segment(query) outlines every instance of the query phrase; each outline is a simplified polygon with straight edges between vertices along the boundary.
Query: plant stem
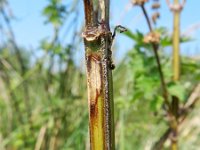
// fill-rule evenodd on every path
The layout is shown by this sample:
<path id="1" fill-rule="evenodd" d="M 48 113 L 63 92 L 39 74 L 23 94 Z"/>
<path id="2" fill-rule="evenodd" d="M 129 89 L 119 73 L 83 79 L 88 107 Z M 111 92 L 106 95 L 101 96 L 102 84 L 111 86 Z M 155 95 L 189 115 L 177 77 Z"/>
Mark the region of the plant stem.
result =
<path id="1" fill-rule="evenodd" d="M 180 11 L 174 11 L 174 20 L 173 35 L 173 73 L 174 71 L 173 76 L 174 81 L 178 81 L 180 77 L 180 54 L 179 56 L 180 50 L 180 39 L 179 41 L 180 33 Z M 174 5 L 178 5 L 179 4 L 179 0 L 174 0 Z"/>
<path id="2" fill-rule="evenodd" d="M 187 100 L 183 107 L 182 114 L 179 116 L 178 121 L 179 127 L 182 124 L 189 113 L 194 107 L 194 106 L 200 97 L 200 84 L 198 84 L 192 91 L 190 94 L 190 95 Z M 170 127 L 166 131 L 161 137 L 154 145 L 152 148 L 152 150 L 161 150 L 164 144 L 169 137 L 172 132 Z"/>
<path id="3" fill-rule="evenodd" d="M 110 67 L 111 63 L 111 56 L 112 34 L 109 28 L 109 0 L 99 0 L 98 2 L 94 0 L 84 0 L 85 14 L 85 19 L 86 25 L 83 34 L 85 46 L 86 57 L 87 79 L 88 94 L 89 112 L 90 148 L 92 150 L 115 150 L 114 133 L 114 117 L 113 94 L 112 71 Z M 100 24 L 99 24 L 98 20 L 101 20 Z"/>
<path id="4" fill-rule="evenodd" d="M 153 43 L 152 44 L 152 45 L 156 60 L 160 77 L 162 89 L 163 89 L 163 97 L 168 108 L 167 107 L 167 112 L 169 119 L 169 125 L 171 129 L 172 133 L 171 142 L 172 143 L 171 146 L 172 150 L 177 150 L 177 130 L 178 126 L 177 117 L 173 111 L 171 103 L 169 102 L 168 95 L 167 87 L 165 82 L 164 77 L 161 66 L 160 59 L 158 53 L 158 45 L 157 45 Z M 143 3 L 143 5 L 141 5 L 142 10 L 147 21 L 147 22 L 150 32 L 153 32 L 153 29 L 151 25 L 150 20 L 147 13 L 145 8 Z M 161 146 L 158 147 L 161 148 L 162 144 Z"/>
<path id="5" fill-rule="evenodd" d="M 160 60 L 158 53 L 158 50 L 159 46 L 155 44 L 152 44 L 153 49 L 156 60 L 157 65 L 160 78 L 161 83 L 161 87 L 163 91 L 163 97 L 165 101 L 165 103 L 170 111 L 170 108 L 171 110 L 170 103 L 168 97 L 168 93 L 164 77 L 161 65 Z M 145 4 L 141 5 L 142 10 L 147 22 L 150 32 L 153 32 L 153 29 L 149 18 L 145 8 L 144 5 Z"/>
<path id="6" fill-rule="evenodd" d="M 180 78 L 180 39 L 179 41 L 180 33 L 180 11 L 182 10 L 177 10 L 176 12 L 174 9 L 173 14 L 174 12 L 173 33 L 173 81 L 175 82 L 179 80 Z M 176 116 L 176 123 L 172 130 L 171 148 L 173 150 L 177 150 L 178 148 L 178 116 Z M 174 0 L 174 5 L 180 5 L 179 2 L 179 0 Z M 179 99 L 173 96 L 173 101 L 179 101 Z M 175 110 L 175 115 L 179 108 L 177 106 L 177 110 Z"/>
<path id="7" fill-rule="evenodd" d="M 168 128 L 156 143 L 152 146 L 151 150 L 162 150 L 162 148 L 167 139 L 168 139 L 171 132 L 171 128 Z"/>

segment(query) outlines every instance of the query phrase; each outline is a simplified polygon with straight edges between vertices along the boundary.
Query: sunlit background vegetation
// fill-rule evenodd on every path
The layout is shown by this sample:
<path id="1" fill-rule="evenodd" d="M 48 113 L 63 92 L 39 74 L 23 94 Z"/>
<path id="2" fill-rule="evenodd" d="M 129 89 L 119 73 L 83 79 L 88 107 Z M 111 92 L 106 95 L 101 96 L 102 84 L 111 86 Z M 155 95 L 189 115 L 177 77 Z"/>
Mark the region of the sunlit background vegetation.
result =
<path id="1" fill-rule="evenodd" d="M 19 16 L 15 15 L 13 0 L 0 0 L 0 150 L 79 150 L 88 149 L 89 145 L 88 122 L 88 114 L 87 93 L 83 43 L 81 35 L 84 24 L 83 15 L 83 6 L 82 1 L 74 0 L 65 1 L 59 0 L 50 0 L 46 1 L 45 6 L 37 13 L 44 18 L 41 28 L 49 28 L 45 33 L 50 32 L 44 36 L 36 35 L 39 37 L 37 43 L 29 46 L 24 42 L 18 38 L 23 31 L 15 28 L 21 21 Z M 143 38 L 147 31 L 145 22 L 137 9 L 131 4 L 121 0 L 117 4 L 117 9 L 121 3 L 124 7 L 120 9 L 121 15 L 115 10 L 111 11 L 111 25 L 112 29 L 118 23 L 128 24 L 128 31 L 116 38 L 113 48 L 116 66 L 113 72 L 114 88 L 115 118 L 116 149 L 123 150 L 149 150 L 152 146 L 163 134 L 167 128 L 167 120 L 163 105 L 162 93 L 160 87 L 160 81 L 155 60 L 151 46 L 143 43 Z M 179 98 L 183 104 L 187 101 L 193 90 L 200 80 L 200 51 L 198 47 L 199 41 L 195 34 L 185 34 L 181 36 L 182 59 L 181 66 L 181 80 L 178 82 L 172 82 L 172 60 L 171 56 L 172 36 L 171 31 L 173 20 L 168 20 L 166 25 L 158 22 L 155 26 L 156 30 L 161 34 L 161 44 L 159 50 L 161 61 L 169 92 Z M 197 101 L 180 127 L 180 135 L 179 144 L 181 150 L 198 150 L 200 146 L 200 128 L 199 124 L 200 120 L 200 103 Z M 198 32 L 198 22 L 189 22 L 188 31 L 193 33 Z M 167 14 L 162 12 L 162 7 L 167 8 L 166 4 L 162 2 L 160 13 L 161 19 L 171 14 L 169 10 Z M 31 33 L 38 31 L 44 34 L 37 26 L 27 26 Z M 154 13 L 151 9 L 152 0 L 147 5 L 149 12 Z M 187 8 L 187 2 L 185 11 L 191 10 L 189 15 L 193 15 L 192 8 Z M 142 26 L 137 27 L 137 20 L 140 20 Z M 116 9 L 112 1 L 111 6 Z M 165 145 L 169 146 L 169 140 Z M 136 12 L 137 16 L 131 15 Z M 41 3 L 35 0 L 34 3 Z M 123 16 L 126 16 L 123 22 Z M 132 20 L 133 24 L 129 23 Z"/>

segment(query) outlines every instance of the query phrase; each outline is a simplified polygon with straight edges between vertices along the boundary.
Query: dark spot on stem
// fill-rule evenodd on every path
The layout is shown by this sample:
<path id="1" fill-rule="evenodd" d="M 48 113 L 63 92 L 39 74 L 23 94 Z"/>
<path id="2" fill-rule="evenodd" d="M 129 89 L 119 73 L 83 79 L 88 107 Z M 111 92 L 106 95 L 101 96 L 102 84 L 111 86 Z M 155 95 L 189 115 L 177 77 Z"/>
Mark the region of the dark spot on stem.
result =
<path id="1" fill-rule="evenodd" d="M 91 118 L 96 118 L 98 114 L 98 100 L 100 96 L 100 92 L 99 94 L 98 89 L 96 89 L 96 96 L 94 101 L 96 101 L 94 103 L 90 103 L 90 114 Z"/>

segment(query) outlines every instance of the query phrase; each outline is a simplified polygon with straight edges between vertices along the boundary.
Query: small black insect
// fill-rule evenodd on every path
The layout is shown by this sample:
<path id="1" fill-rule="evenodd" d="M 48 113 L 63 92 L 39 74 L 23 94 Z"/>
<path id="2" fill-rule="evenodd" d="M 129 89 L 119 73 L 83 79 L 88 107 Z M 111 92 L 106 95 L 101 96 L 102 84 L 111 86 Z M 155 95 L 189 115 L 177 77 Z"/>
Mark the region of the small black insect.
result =
<path id="1" fill-rule="evenodd" d="M 110 69 L 113 70 L 115 69 L 115 64 L 113 63 L 110 64 Z"/>

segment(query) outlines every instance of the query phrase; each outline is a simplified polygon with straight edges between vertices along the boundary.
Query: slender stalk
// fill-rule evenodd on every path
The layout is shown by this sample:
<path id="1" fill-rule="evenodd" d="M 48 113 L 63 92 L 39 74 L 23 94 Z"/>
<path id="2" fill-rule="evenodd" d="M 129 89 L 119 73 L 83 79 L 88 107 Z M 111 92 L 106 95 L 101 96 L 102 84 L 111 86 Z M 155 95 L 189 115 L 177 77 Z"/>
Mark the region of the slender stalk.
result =
<path id="1" fill-rule="evenodd" d="M 98 0 L 100 1 L 92 0 L 84 0 L 85 16 L 85 21 L 86 23 L 85 30 L 83 33 L 85 48 L 86 55 L 87 81 L 88 93 L 89 115 L 89 119 L 90 141 L 90 150 L 115 150 L 114 134 L 114 130 L 113 95 L 112 78 L 111 61 L 112 63 L 111 56 L 112 34 L 110 31 L 109 26 L 109 0 Z"/>
<path id="2" fill-rule="evenodd" d="M 174 13 L 173 32 L 173 81 L 177 82 L 180 78 L 180 39 L 180 14 L 181 10 L 174 10 L 173 13 Z M 178 118 L 176 115 L 176 125 L 175 123 L 172 130 L 171 145 L 171 149 L 173 150 L 177 150 L 178 148 Z M 176 6 L 180 5 L 179 2 L 179 0 L 174 0 L 174 6 Z M 177 98 L 173 96 L 173 101 L 179 101 L 178 98 Z M 175 109 L 176 113 L 178 110 L 178 106 L 176 111 Z"/>
<path id="3" fill-rule="evenodd" d="M 172 131 L 172 135 L 171 139 L 172 143 L 171 148 L 172 146 L 172 150 L 177 150 L 177 128 L 178 124 L 177 119 L 174 113 L 173 114 L 173 109 L 168 97 L 169 94 L 168 93 L 167 88 L 161 66 L 160 59 L 158 53 L 158 45 L 152 43 L 152 45 L 156 60 L 160 77 L 162 89 L 163 91 L 163 97 L 165 101 L 165 103 L 167 107 L 167 112 L 169 119 L 169 125 Z M 153 29 L 151 25 L 150 20 L 147 13 L 145 8 L 143 3 L 143 5 L 141 5 L 142 10 L 146 19 L 150 32 L 153 32 Z M 165 138 L 163 139 L 161 139 L 161 145 L 155 144 L 158 146 L 153 148 L 161 149 L 164 141 L 165 141 Z M 170 129 L 169 132 L 168 130 L 165 137 L 167 137 L 168 134 L 167 133 L 170 133 Z"/>
<path id="4" fill-rule="evenodd" d="M 166 0 L 167 3 L 169 7 L 174 14 L 173 40 L 173 62 L 172 60 L 173 68 L 173 81 L 177 82 L 180 78 L 180 13 L 183 8 L 185 4 L 186 0 L 182 0 L 184 1 L 181 3 L 179 3 L 179 0 L 174 0 L 174 4 L 172 5 L 171 5 L 169 0 Z M 168 132 L 168 138 L 171 133 L 171 149 L 173 150 L 177 150 L 178 148 L 178 128 L 180 124 L 184 119 L 186 117 L 187 113 L 184 113 L 183 116 L 179 116 L 177 115 L 180 110 L 179 106 L 178 105 L 179 100 L 177 97 L 173 96 L 172 97 L 172 107 L 174 118 L 174 122 L 171 126 L 171 132 Z M 191 107 L 193 105 L 193 101 L 192 103 Z M 160 143 L 159 141 L 158 143 Z"/>
<path id="5" fill-rule="evenodd" d="M 180 11 L 174 11 L 174 20 L 173 35 L 173 79 L 174 81 L 178 81 L 180 77 L 180 39 L 179 41 L 180 33 Z M 178 5 L 179 4 L 179 0 L 174 0 L 174 5 Z"/>
<path id="6" fill-rule="evenodd" d="M 183 110 L 178 110 L 183 112 L 181 114 L 179 117 L 178 120 L 179 127 L 183 123 L 185 119 L 188 115 L 189 113 L 192 109 L 200 97 L 200 84 L 198 84 L 193 90 L 190 94 L 190 95 L 187 100 L 187 101 L 184 105 L 182 109 Z M 166 131 L 161 137 L 154 145 L 152 148 L 152 150 L 162 150 L 162 148 L 167 139 L 171 136 L 170 135 L 172 132 L 171 128 L 169 127 Z"/>
<path id="7" fill-rule="evenodd" d="M 161 87 L 163 91 L 163 97 L 165 101 L 165 103 L 168 107 L 168 109 L 172 109 L 170 107 L 170 103 L 168 97 L 168 93 L 164 77 L 161 65 L 160 60 L 158 53 L 158 47 L 159 49 L 158 45 L 154 44 L 152 44 L 153 49 L 156 60 L 157 65 L 160 78 L 161 83 Z M 150 32 L 153 32 L 153 29 L 149 18 L 145 8 L 144 5 L 145 4 L 141 5 L 142 10 L 148 25 Z"/>
<path id="8" fill-rule="evenodd" d="M 162 150 L 164 144 L 169 137 L 169 136 L 171 132 L 171 128 L 168 128 L 160 138 L 153 146 L 151 149 L 152 150 Z"/>

